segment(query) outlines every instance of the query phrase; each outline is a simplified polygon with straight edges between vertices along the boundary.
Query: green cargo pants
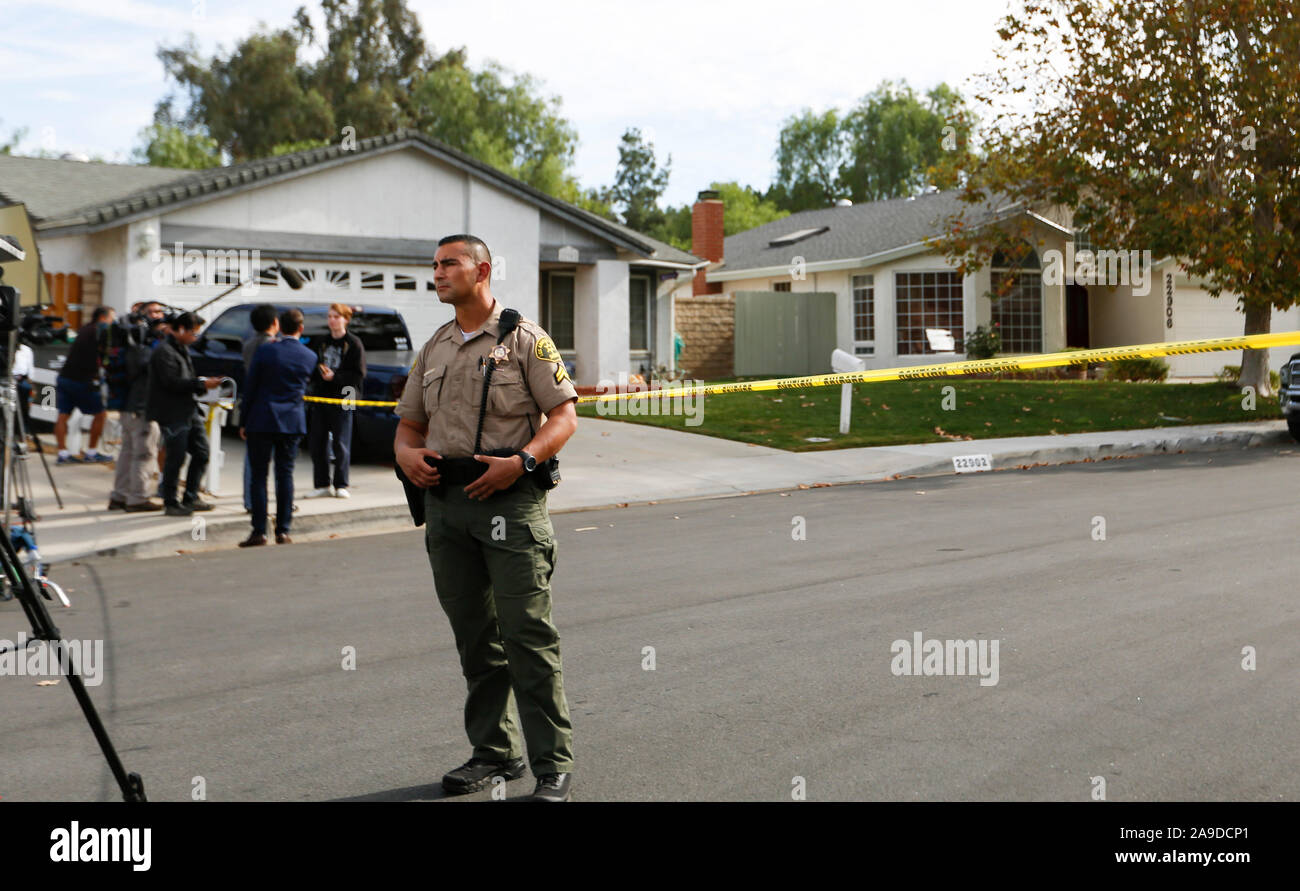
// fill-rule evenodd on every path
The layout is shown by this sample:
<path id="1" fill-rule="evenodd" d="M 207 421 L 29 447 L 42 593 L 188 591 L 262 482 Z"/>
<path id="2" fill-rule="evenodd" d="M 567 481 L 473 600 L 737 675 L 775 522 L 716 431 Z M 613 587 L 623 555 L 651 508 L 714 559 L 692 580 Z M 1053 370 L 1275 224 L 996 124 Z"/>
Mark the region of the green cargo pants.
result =
<path id="1" fill-rule="evenodd" d="M 439 601 L 450 621 L 468 689 L 464 720 L 474 757 L 495 760 L 522 757 L 518 730 L 510 714 L 511 699 L 516 700 L 530 767 L 534 776 L 554 772 L 572 772 L 571 724 L 563 687 L 559 635 L 551 620 L 550 580 L 557 552 L 544 491 L 525 478 L 510 491 L 496 493 L 485 502 L 467 498 L 463 486 L 445 486 L 425 492 L 427 550 Z"/>

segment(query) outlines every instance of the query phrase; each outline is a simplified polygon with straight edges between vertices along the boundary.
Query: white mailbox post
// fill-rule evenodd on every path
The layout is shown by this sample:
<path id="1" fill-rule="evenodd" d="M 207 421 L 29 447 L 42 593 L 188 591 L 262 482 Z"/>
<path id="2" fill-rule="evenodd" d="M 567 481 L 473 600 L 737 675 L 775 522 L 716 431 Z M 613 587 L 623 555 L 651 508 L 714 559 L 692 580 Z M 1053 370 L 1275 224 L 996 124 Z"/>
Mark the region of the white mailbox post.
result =
<path id="1" fill-rule="evenodd" d="M 840 349 L 834 349 L 831 359 L 832 370 L 837 373 L 844 373 L 865 370 L 865 361 Z M 850 422 L 852 391 L 852 384 L 842 384 L 840 422 L 839 430 L 840 434 L 848 434 L 850 427 Z"/>

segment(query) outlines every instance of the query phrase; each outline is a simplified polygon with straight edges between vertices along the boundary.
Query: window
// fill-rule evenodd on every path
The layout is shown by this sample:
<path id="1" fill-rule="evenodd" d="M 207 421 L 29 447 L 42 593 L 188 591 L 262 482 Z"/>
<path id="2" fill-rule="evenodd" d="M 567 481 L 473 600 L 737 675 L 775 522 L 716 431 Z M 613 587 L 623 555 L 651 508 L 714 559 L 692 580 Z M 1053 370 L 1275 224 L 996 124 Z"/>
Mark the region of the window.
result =
<path id="1" fill-rule="evenodd" d="M 874 276 L 869 274 L 853 275 L 851 279 L 853 310 L 853 324 L 855 347 L 855 353 L 861 355 L 874 355 Z"/>
<path id="2" fill-rule="evenodd" d="M 786 281 L 784 282 L 775 282 L 772 289 L 777 292 L 791 292 L 791 282 Z"/>
<path id="3" fill-rule="evenodd" d="M 559 350 L 574 350 L 574 306 L 575 280 L 573 274 L 551 273 L 548 277 L 548 289 L 545 328 Z"/>
<path id="4" fill-rule="evenodd" d="M 279 273 L 278 268 L 273 265 L 262 268 L 257 271 L 257 284 L 260 286 L 267 286 L 274 287 L 279 285 Z"/>
<path id="5" fill-rule="evenodd" d="M 1026 244 L 1024 253 L 1014 257 L 996 251 L 992 260 L 991 285 L 993 296 L 991 321 L 997 326 L 1001 339 L 1002 351 L 1009 353 L 1038 353 L 1042 351 L 1042 279 L 1041 266 L 1037 253 Z M 1010 290 L 1002 297 L 1002 289 L 1009 286 Z M 1007 283 L 1012 276 L 1015 283 Z"/>
<path id="6" fill-rule="evenodd" d="M 963 295 L 962 278 L 957 272 L 937 272 L 895 273 L 897 353 L 901 355 L 920 355 L 933 353 L 925 332 L 927 328 L 949 330 L 956 339 L 964 336 Z"/>
<path id="7" fill-rule="evenodd" d="M 360 287 L 364 290 L 382 290 L 384 287 L 384 272 L 363 272 L 360 273 Z"/>
<path id="8" fill-rule="evenodd" d="M 629 280 L 629 346 L 631 350 L 645 351 L 649 349 L 648 339 L 650 303 L 649 299 L 650 289 L 650 279 L 643 276 L 632 276 Z"/>
<path id="9" fill-rule="evenodd" d="M 325 271 L 325 280 L 332 286 L 343 289 L 350 289 L 350 270 L 343 270 L 333 269 Z"/>
<path id="10" fill-rule="evenodd" d="M 394 273 L 394 290 L 416 290 L 416 280 L 414 276 L 398 273 Z"/>
<path id="11" fill-rule="evenodd" d="M 1037 353 L 1042 351 L 1042 286 L 1041 273 L 1020 271 L 1016 275 L 1016 279 L 1009 292 L 993 301 L 992 322 L 997 325 L 1001 337 L 1002 351 L 1008 353 Z M 991 274 L 992 289 L 995 294 L 1001 293 L 1001 288 L 1009 272 L 995 269 Z"/>
<path id="12" fill-rule="evenodd" d="M 769 247 L 775 247 L 793 244 L 811 237 L 828 231 L 828 226 L 801 229 L 773 239 L 769 242 Z"/>

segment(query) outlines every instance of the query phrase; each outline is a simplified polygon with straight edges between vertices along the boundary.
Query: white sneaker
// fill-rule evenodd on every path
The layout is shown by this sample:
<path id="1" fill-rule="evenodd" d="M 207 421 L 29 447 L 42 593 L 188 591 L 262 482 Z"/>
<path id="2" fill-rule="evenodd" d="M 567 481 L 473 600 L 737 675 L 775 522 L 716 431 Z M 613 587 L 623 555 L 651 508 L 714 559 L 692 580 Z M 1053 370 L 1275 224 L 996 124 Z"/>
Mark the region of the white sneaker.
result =
<path id="1" fill-rule="evenodd" d="M 345 488 L 339 488 L 334 491 L 335 497 L 347 499 L 351 497 L 349 491 Z"/>
<path id="2" fill-rule="evenodd" d="M 325 497 L 333 496 L 333 488 L 328 486 L 326 487 L 318 488 L 308 493 L 306 497 L 310 498 Z"/>

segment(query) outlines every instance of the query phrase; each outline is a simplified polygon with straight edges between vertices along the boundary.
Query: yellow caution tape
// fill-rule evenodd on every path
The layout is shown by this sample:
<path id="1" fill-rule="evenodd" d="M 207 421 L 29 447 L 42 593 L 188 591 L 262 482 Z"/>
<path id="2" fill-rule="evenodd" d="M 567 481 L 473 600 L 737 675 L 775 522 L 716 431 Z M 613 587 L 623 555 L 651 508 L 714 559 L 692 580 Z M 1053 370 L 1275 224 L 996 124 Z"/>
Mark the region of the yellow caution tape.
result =
<path id="1" fill-rule="evenodd" d="M 1259 349 L 1300 344 L 1300 331 L 1234 337 L 1103 348 L 1014 357 L 964 361 L 743 382 L 650 390 L 579 397 L 579 403 L 634 399 L 644 397 L 669 398 L 726 393 L 808 388 L 851 383 L 922 379 L 991 372 L 1006 372 L 1058 366 L 1075 366 L 1129 359 L 1191 354 L 1238 349 Z"/>
<path id="2" fill-rule="evenodd" d="M 383 401 L 347 399 L 308 396 L 303 396 L 304 401 L 324 404 L 351 405 L 357 407 L 395 407 L 398 403 L 395 401 Z"/>
<path id="3" fill-rule="evenodd" d="M 580 404 L 647 397 L 668 398 L 726 393 L 808 388 L 842 384 L 945 377 L 992 372 L 1008 372 L 1060 366 L 1075 366 L 1139 358 L 1150 358 L 1241 349 L 1264 349 L 1283 346 L 1300 345 L 1300 331 L 1082 350 L 1016 357 L 975 360 L 754 381 L 584 396 L 577 398 Z M 355 406 L 396 407 L 396 401 L 349 400 L 307 396 L 304 401 L 331 404 L 351 404 Z"/>

